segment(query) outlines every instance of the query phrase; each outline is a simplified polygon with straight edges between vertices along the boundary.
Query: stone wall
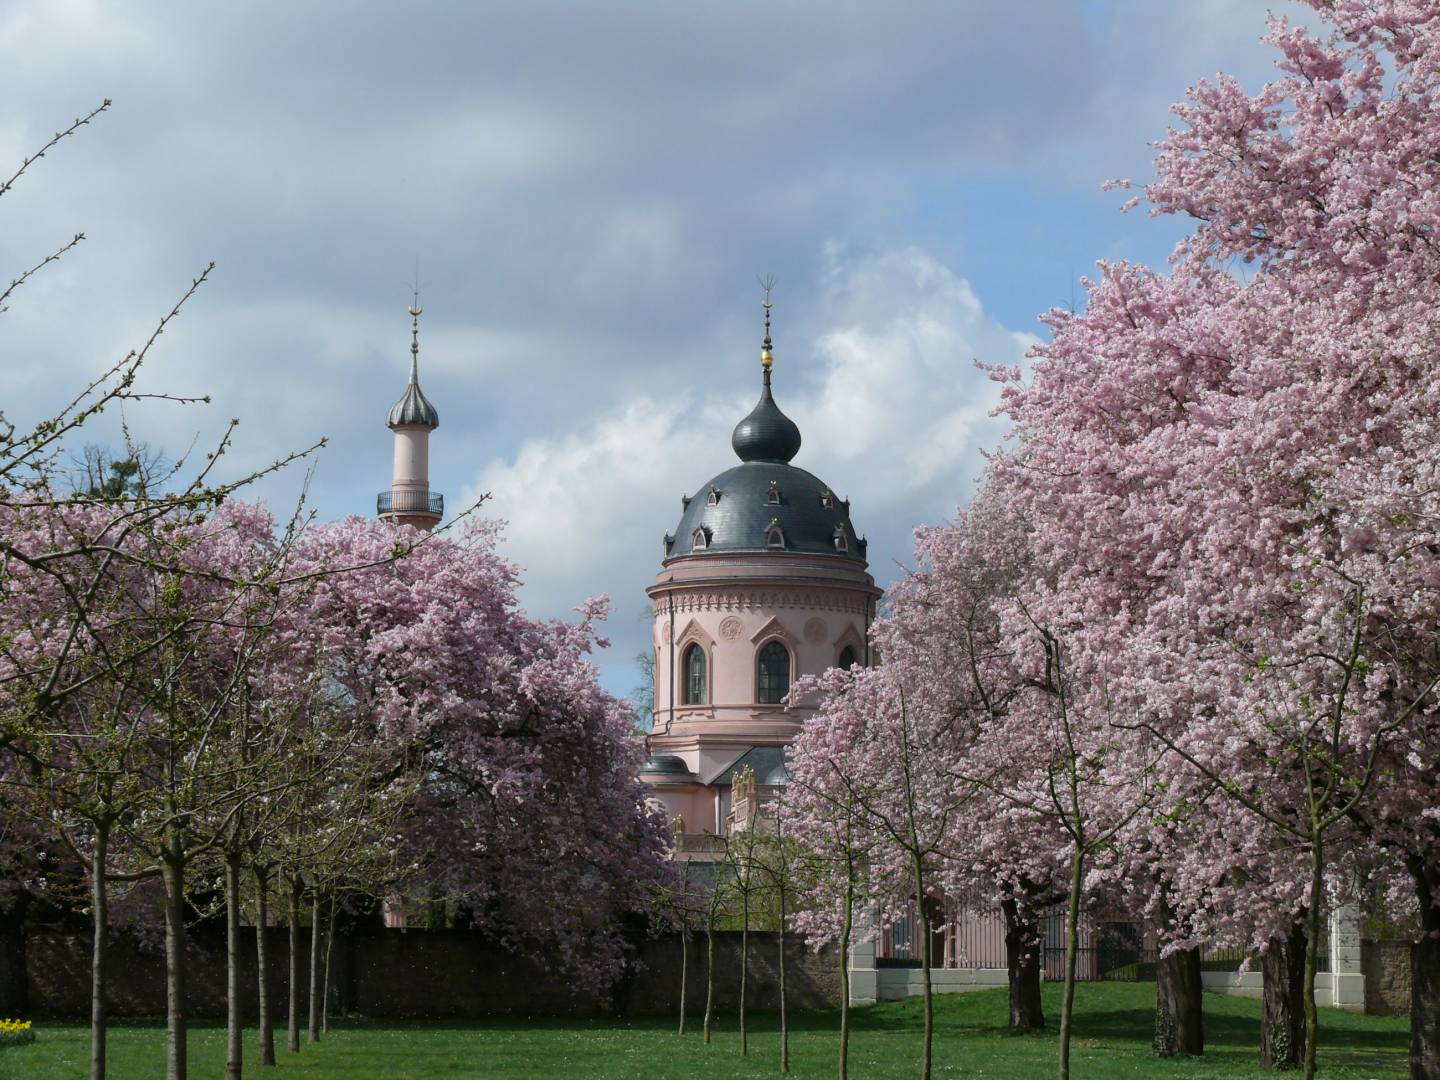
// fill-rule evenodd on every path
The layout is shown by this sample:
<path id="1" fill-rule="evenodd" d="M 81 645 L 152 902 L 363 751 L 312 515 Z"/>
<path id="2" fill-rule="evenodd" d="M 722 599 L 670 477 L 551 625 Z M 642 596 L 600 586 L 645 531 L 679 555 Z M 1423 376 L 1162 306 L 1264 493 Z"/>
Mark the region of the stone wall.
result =
<path id="1" fill-rule="evenodd" d="M 334 1010 L 375 1017 L 456 1018 L 495 1015 L 673 1015 L 678 1008 L 682 947 L 678 934 L 633 942 L 641 968 L 605 992 L 579 992 L 566 977 L 533 960 L 496 948 L 477 933 L 460 930 L 388 930 L 337 936 L 332 960 L 331 999 Z M 89 936 L 38 930 L 28 935 L 24 992 L 32 1015 L 80 1017 L 89 1015 Z M 122 933 L 113 939 L 110 956 L 110 1009 L 114 1016 L 159 1016 L 165 1009 L 164 958 L 158 943 L 144 943 Z M 792 1008 L 837 1006 L 841 984 L 834 950 L 814 953 L 792 938 L 786 949 L 787 999 Z M 222 1016 L 225 1008 L 225 958 L 223 937 L 194 934 L 188 942 L 187 1007 L 192 1016 Z M 778 1008 L 778 943 L 776 934 L 751 932 L 747 1008 Z M 740 933 L 731 931 L 716 933 L 716 1008 L 730 1012 L 738 1006 Z M 275 1016 L 284 1014 L 288 979 L 288 932 L 282 928 L 269 931 L 270 970 L 269 991 Z M 704 935 L 693 937 L 686 968 L 687 1014 L 703 1013 L 706 990 Z M 242 1010 L 253 1017 L 257 1008 L 254 930 L 247 927 L 242 937 Z M 309 935 L 302 931 L 298 968 L 303 1002 L 309 986 Z"/>
<path id="2" fill-rule="evenodd" d="M 1407 940 L 1368 941 L 1362 943 L 1362 963 L 1365 986 L 1365 1012 L 1378 1015 L 1400 1015 L 1409 1013 L 1411 989 L 1411 943 Z"/>

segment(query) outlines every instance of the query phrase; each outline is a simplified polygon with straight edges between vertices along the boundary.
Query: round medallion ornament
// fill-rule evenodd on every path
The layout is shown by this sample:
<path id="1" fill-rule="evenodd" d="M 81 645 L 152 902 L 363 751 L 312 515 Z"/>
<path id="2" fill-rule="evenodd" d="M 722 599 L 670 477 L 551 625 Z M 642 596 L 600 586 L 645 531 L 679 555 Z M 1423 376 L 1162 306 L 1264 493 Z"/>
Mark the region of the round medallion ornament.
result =
<path id="1" fill-rule="evenodd" d="M 741 620 L 735 616 L 727 616 L 720 624 L 719 630 L 722 638 L 728 641 L 736 641 L 741 635 L 743 627 Z"/>
<path id="2" fill-rule="evenodd" d="M 805 623 L 804 630 L 804 635 L 807 641 L 818 644 L 826 639 L 827 627 L 825 622 L 818 618 L 812 618 Z"/>

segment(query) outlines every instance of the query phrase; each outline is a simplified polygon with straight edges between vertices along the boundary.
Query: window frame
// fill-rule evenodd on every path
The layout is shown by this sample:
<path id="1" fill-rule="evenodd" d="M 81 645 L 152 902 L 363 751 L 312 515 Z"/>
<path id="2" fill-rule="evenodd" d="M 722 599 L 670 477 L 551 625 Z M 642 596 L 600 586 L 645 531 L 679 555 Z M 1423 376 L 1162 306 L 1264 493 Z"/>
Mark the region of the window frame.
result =
<path id="1" fill-rule="evenodd" d="M 794 676 L 795 653 L 782 637 L 772 635 L 760 643 L 755 650 L 754 670 L 755 684 L 755 700 L 758 705 L 781 705 L 793 686 Z M 762 677 L 762 664 L 766 653 L 772 646 L 778 647 L 785 654 L 785 666 L 784 670 L 785 684 L 782 692 L 773 700 L 768 700 L 764 697 L 765 681 Z"/>
<path id="2" fill-rule="evenodd" d="M 683 648 L 681 655 L 681 671 L 682 675 L 681 700 L 682 707 L 702 707 L 709 704 L 710 692 L 709 693 L 711 659 L 704 645 L 697 641 L 692 641 Z M 698 692 L 699 700 L 692 700 L 692 683 L 691 660 L 692 656 L 698 656 L 701 665 Z"/>

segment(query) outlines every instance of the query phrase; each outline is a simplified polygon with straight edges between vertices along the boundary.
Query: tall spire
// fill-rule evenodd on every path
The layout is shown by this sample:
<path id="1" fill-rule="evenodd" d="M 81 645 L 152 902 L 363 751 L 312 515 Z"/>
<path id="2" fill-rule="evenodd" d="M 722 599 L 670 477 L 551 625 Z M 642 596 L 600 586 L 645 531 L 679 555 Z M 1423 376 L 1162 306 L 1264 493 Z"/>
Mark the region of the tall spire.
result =
<path id="1" fill-rule="evenodd" d="M 773 275 L 769 275 L 759 280 L 764 294 L 762 302 L 762 307 L 764 311 L 764 336 L 762 344 L 761 359 L 764 386 L 769 387 L 773 357 L 770 323 L 772 306 L 771 295 L 775 282 Z"/>
<path id="2" fill-rule="evenodd" d="M 423 308 L 418 305 L 418 288 L 414 294 L 414 301 L 407 311 L 412 317 L 412 340 L 410 348 L 411 358 L 410 384 L 418 386 L 418 318 L 423 312 Z"/>

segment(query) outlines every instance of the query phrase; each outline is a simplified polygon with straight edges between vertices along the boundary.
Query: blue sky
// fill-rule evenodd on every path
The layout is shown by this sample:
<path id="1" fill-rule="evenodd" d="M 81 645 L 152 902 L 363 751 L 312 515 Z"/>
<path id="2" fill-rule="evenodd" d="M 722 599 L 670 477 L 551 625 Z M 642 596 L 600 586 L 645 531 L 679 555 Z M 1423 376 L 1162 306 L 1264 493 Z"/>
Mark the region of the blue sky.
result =
<path id="1" fill-rule="evenodd" d="M 606 686 L 623 693 L 636 681 L 630 657 L 648 644 L 644 593 L 681 500 L 731 463 L 727 434 L 757 394 L 758 273 L 776 274 L 777 397 L 806 435 L 798 462 L 850 497 L 882 583 L 907 559 L 912 527 L 943 519 L 972 492 L 981 452 L 1004 434 L 987 415 L 994 393 L 971 361 L 1016 362 L 1039 332 L 1038 313 L 1082 295 L 1078 282 L 1100 257 L 1163 262 L 1184 223 L 1117 212 L 1123 196 L 1098 191 L 1106 177 L 1143 177 L 1169 108 L 1195 80 L 1226 69 L 1256 88 L 1272 73 L 1262 6 L 1250 0 L 1019 1 L 555 4 L 210 3 L 115 5 L 92 0 L 14 0 L 0 8 L 0 162 L 15 161 L 106 96 L 115 107 L 0 200 L 0 272 L 11 275 L 81 229 L 90 240 L 16 298 L 0 320 L 0 408 L 17 420 L 36 417 L 143 335 L 209 259 L 216 277 L 165 339 L 148 374 L 152 388 L 212 394 L 209 410 L 132 410 L 137 434 L 174 455 L 239 416 L 235 471 L 328 435 L 311 494 L 321 517 L 370 512 L 390 470 L 384 415 L 403 387 L 408 358 L 407 284 L 418 256 L 423 287 L 422 383 L 443 418 L 432 442 L 432 484 L 455 505 L 488 490 L 489 512 L 509 522 L 507 551 L 525 569 L 524 603 L 539 615 L 563 615 L 588 594 L 612 596 L 614 649 L 601 660 Z M 267 482 L 258 493 L 284 507 L 301 486 L 298 473 Z"/>

